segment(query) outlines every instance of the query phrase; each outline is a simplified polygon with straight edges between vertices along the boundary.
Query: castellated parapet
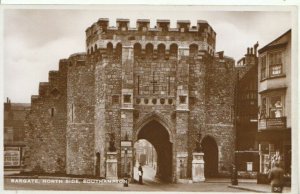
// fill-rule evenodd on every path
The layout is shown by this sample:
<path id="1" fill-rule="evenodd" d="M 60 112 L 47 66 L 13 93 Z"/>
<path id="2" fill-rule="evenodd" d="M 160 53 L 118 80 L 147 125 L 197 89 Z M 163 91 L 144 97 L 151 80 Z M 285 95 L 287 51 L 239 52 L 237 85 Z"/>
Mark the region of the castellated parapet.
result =
<path id="1" fill-rule="evenodd" d="M 177 28 L 170 28 L 170 20 L 157 20 L 156 28 L 150 28 L 150 20 L 144 19 L 138 19 L 135 28 L 129 28 L 129 19 L 117 19 L 117 27 L 109 27 L 109 19 L 100 19 L 86 30 L 86 52 L 73 54 L 67 59 L 61 59 L 58 71 L 50 71 L 48 83 L 40 83 L 39 95 L 32 97 L 32 110 L 29 116 L 27 135 L 28 149 L 26 162 L 29 170 L 41 169 L 46 172 L 63 172 L 67 174 L 83 175 L 106 176 L 106 168 L 107 152 L 111 150 L 110 145 L 112 141 L 117 152 L 118 168 L 118 176 L 122 178 L 126 174 L 133 175 L 133 166 L 136 159 L 135 152 L 133 145 L 138 139 L 146 139 L 154 146 L 157 153 L 157 176 L 166 182 L 179 182 L 183 179 L 191 179 L 192 156 L 199 133 L 202 134 L 202 145 L 206 155 L 206 176 L 215 176 L 228 173 L 232 162 L 235 136 L 233 123 L 234 111 L 233 107 L 236 74 L 233 58 L 224 56 L 223 52 L 215 52 L 216 34 L 206 21 L 198 20 L 197 25 L 192 27 L 188 20 L 177 21 Z M 125 147 L 127 155 L 127 168 L 125 168 Z M 131 145 L 125 142 L 130 141 Z"/>
<path id="2" fill-rule="evenodd" d="M 216 34 L 210 25 L 205 20 L 198 20 L 196 26 L 191 26 L 190 21 L 188 20 L 177 20 L 177 28 L 170 28 L 170 20 L 157 20 L 156 27 L 154 28 L 150 28 L 150 20 L 143 19 L 137 20 L 135 28 L 129 28 L 129 20 L 125 19 L 117 19 L 116 23 L 117 27 L 109 27 L 109 20 L 104 18 L 99 20 L 86 30 L 86 37 L 87 55 L 92 54 L 99 49 L 106 49 L 108 44 L 111 43 L 113 48 L 116 48 L 117 44 L 120 43 L 127 46 L 132 46 L 138 43 L 141 45 L 141 49 L 145 50 L 147 44 L 151 44 L 156 51 L 161 43 L 167 51 L 171 49 L 171 45 L 175 44 L 179 47 L 188 47 L 193 44 L 198 45 L 199 49 L 207 52 L 213 55 L 215 51 L 215 46 Z"/>

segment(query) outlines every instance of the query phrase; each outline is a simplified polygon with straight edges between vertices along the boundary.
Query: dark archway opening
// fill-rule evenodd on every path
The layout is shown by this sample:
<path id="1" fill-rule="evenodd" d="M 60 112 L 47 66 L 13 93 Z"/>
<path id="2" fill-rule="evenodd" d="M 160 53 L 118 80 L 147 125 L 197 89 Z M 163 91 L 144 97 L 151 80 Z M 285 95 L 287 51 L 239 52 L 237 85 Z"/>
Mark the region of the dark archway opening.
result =
<path id="1" fill-rule="evenodd" d="M 151 143 L 155 149 L 156 150 L 157 158 L 157 162 L 156 160 L 157 165 L 156 170 L 156 178 L 163 182 L 172 182 L 172 156 L 173 158 L 172 151 L 172 143 L 170 142 L 170 138 L 169 133 L 165 127 L 163 126 L 158 122 L 154 120 L 153 120 L 148 123 L 140 130 L 138 134 L 137 139 L 144 139 Z"/>
<path id="2" fill-rule="evenodd" d="M 218 175 L 218 149 L 217 145 L 215 141 L 212 137 L 207 136 L 205 137 L 204 137 L 201 143 L 202 149 L 203 147 L 204 157 L 204 163 L 205 161 L 204 168 L 204 173 L 206 178 L 217 177 Z"/>

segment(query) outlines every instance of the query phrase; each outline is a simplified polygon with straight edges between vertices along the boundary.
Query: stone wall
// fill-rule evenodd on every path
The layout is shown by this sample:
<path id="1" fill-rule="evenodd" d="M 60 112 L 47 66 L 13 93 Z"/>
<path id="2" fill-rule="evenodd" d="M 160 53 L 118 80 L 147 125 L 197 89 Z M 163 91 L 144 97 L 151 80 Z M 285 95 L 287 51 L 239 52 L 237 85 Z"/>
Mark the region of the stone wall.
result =
<path id="1" fill-rule="evenodd" d="M 211 65 L 207 66 L 206 83 L 206 97 L 205 103 L 206 111 L 204 136 L 208 135 L 214 138 L 217 144 L 218 148 L 219 166 L 218 166 L 220 174 L 223 171 L 229 171 L 234 158 L 235 142 L 235 138 L 234 115 L 235 85 L 237 77 L 233 59 L 225 57 L 216 57 L 214 61 Z"/>
<path id="2" fill-rule="evenodd" d="M 191 173 L 192 165 L 191 167 L 193 157 L 192 154 L 195 148 L 196 140 L 198 140 L 198 133 L 203 133 L 205 125 L 205 117 L 206 113 L 205 110 L 206 98 L 205 100 L 206 91 L 205 91 L 207 84 L 206 80 L 207 66 L 210 66 L 213 60 L 214 59 L 204 51 L 201 51 L 197 53 L 190 53 L 189 76 L 189 111 L 190 109 L 189 116 L 189 129 L 188 136 L 189 134 L 188 151 L 189 155 L 188 156 L 188 168 L 187 173 L 188 177 L 191 177 Z"/>
<path id="3" fill-rule="evenodd" d="M 94 175 L 94 162 L 96 153 L 90 148 L 94 148 L 94 82 L 94 66 L 87 62 L 86 59 L 85 53 L 70 55 L 69 61 L 68 84 L 68 113 L 67 138 L 67 174 L 81 174 Z"/>
<path id="4" fill-rule="evenodd" d="M 32 96 L 31 100 L 32 108 L 26 122 L 27 127 L 26 130 L 25 143 L 26 141 L 25 165 L 28 170 L 51 173 L 58 172 L 65 172 L 66 162 L 66 135 L 67 113 L 67 60 L 61 60 L 59 64 L 59 71 L 49 71 L 49 82 L 45 83 L 40 83 L 39 90 L 39 95 L 35 96 Z"/>
<path id="5" fill-rule="evenodd" d="M 215 41 L 215 33 L 207 23 L 200 21 L 195 28 L 190 28 L 189 23 L 185 21 L 178 24 L 178 29 L 173 29 L 169 32 L 163 30 L 165 24 L 160 23 L 158 28 L 143 32 L 139 29 L 128 31 L 126 23 L 118 23 L 118 28 L 107 28 L 107 20 L 99 20 L 97 24 L 87 29 L 87 53 L 79 53 L 71 55 L 68 60 L 62 60 L 60 64 L 60 71 L 49 73 L 49 83 L 41 83 L 39 96 L 32 98 L 32 109 L 28 122 L 28 150 L 29 156 L 28 163 L 32 169 L 38 165 L 48 172 L 64 171 L 68 174 L 78 174 L 106 176 L 106 154 L 109 149 L 109 142 L 114 138 L 118 161 L 118 176 L 121 177 L 124 169 L 121 142 L 126 137 L 134 142 L 138 140 L 138 132 L 147 121 L 155 120 L 168 130 L 164 133 L 170 135 L 170 141 L 167 147 L 172 155 L 172 181 L 176 181 L 178 177 L 177 172 L 181 160 L 185 169 L 185 178 L 191 178 L 192 153 L 199 133 L 204 137 L 208 135 L 214 138 L 218 146 L 220 171 L 228 171 L 233 158 L 234 143 L 235 139 L 234 122 L 235 75 L 234 61 L 230 58 L 219 55 L 214 56 Z M 163 155 L 167 153 L 162 147 L 159 154 Z"/>

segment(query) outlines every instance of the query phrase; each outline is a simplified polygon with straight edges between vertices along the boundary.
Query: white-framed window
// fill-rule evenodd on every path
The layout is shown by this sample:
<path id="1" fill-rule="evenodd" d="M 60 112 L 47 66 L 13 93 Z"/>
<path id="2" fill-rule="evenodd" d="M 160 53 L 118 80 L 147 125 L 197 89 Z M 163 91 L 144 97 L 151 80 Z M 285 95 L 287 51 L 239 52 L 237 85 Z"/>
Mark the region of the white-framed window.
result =
<path id="1" fill-rule="evenodd" d="M 281 92 L 275 92 L 277 93 L 266 94 L 261 96 L 261 104 L 260 117 L 261 119 L 268 118 L 280 118 L 285 116 L 284 105 L 285 94 Z"/>
<path id="2" fill-rule="evenodd" d="M 261 80 L 263 80 L 269 78 L 280 76 L 284 74 L 283 51 L 284 50 L 278 50 L 274 51 L 269 51 L 264 54 L 260 56 L 260 68 Z"/>
<path id="3" fill-rule="evenodd" d="M 270 77 L 277 76 L 282 74 L 282 52 L 280 51 L 275 52 L 271 53 L 267 56 L 269 56 L 269 71 Z"/>
<path id="4" fill-rule="evenodd" d="M 269 99 L 269 117 L 272 118 L 279 118 L 283 116 L 283 107 L 282 96 L 278 95 L 274 96 L 271 96 Z"/>

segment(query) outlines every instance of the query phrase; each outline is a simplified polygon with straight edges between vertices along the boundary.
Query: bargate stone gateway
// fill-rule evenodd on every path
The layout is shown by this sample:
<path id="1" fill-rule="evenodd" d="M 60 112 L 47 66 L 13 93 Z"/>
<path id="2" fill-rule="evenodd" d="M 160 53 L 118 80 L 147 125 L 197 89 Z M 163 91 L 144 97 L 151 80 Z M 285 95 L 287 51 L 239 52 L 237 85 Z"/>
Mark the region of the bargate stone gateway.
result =
<path id="1" fill-rule="evenodd" d="M 135 28 L 130 28 L 128 19 L 117 19 L 117 27 L 109 27 L 109 19 L 100 19 L 86 30 L 86 52 L 73 54 L 67 59 L 59 60 L 59 71 L 49 71 L 49 82 L 39 84 L 39 95 L 32 96 L 32 108 L 27 120 L 27 128 L 26 135 L 27 149 L 25 162 L 29 170 L 37 170 L 49 173 L 64 173 L 78 175 L 93 175 L 101 177 L 107 177 L 108 168 L 113 168 L 106 162 L 113 159 L 109 147 L 115 147 L 117 176 L 121 178 L 127 173 L 132 176 L 135 158 L 134 143 L 140 139 L 146 139 L 155 147 L 158 159 L 157 177 L 168 182 L 178 182 L 191 179 L 192 169 L 192 154 L 200 133 L 202 137 L 201 142 L 204 152 L 205 168 L 205 177 L 228 173 L 233 159 L 235 137 L 234 126 L 234 92 L 236 76 L 236 72 L 233 59 L 223 55 L 223 52 L 215 53 L 216 34 L 212 28 L 206 21 L 198 20 L 197 26 L 191 26 L 190 21 L 182 20 L 177 22 L 177 28 L 170 28 L 170 20 L 157 20 L 156 28 L 150 28 L 150 20 L 137 20 Z"/>

